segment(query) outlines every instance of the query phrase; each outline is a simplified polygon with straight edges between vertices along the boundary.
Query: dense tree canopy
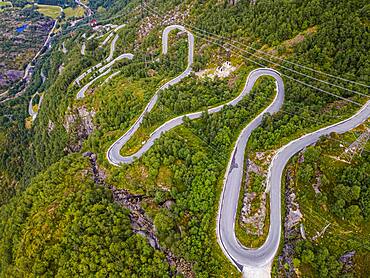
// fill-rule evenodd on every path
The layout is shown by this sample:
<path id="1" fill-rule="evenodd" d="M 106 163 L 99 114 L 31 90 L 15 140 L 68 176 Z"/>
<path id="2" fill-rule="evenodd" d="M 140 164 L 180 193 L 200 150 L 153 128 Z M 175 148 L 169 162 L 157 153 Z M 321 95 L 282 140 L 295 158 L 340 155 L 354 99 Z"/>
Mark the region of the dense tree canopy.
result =
<path id="1" fill-rule="evenodd" d="M 108 23 L 121 24 L 127 21 L 127 26 L 119 32 L 120 38 L 117 43 L 117 53 L 133 52 L 134 60 L 116 63 L 112 69 L 121 73 L 102 86 L 103 79 L 93 84 L 83 100 L 74 100 L 79 88 L 71 83 L 85 70 L 108 56 L 109 46 L 99 47 L 103 38 L 87 43 L 86 55 L 81 55 L 82 35 L 94 33 L 89 26 L 67 29 L 54 41 L 53 46 L 36 65 L 34 77 L 23 96 L 0 105 L 0 177 L 1 181 L 0 246 L 0 276 L 8 276 L 17 271 L 24 276 L 83 276 L 168 277 L 170 270 L 163 253 L 152 249 L 143 237 L 132 232 L 127 211 L 113 202 L 110 192 L 93 183 L 87 161 L 80 156 L 87 150 L 97 154 L 97 164 L 103 169 L 107 183 L 143 195 L 142 209 L 153 222 L 160 245 L 188 263 L 197 277 L 240 277 L 219 249 L 215 236 L 215 220 L 224 172 L 233 146 L 241 129 L 270 103 L 275 93 L 275 84 L 270 78 L 261 78 L 248 96 L 234 107 L 226 107 L 216 114 L 203 113 L 200 119 L 193 121 L 186 119 L 184 125 L 164 134 L 144 156 L 131 165 L 115 168 L 106 161 L 106 152 L 110 145 L 133 124 L 157 89 L 166 81 L 182 72 L 186 67 L 188 50 L 185 36 L 181 32 L 171 33 L 169 53 L 161 56 L 161 31 L 169 22 L 147 12 L 134 11 L 135 16 L 122 16 L 129 1 L 90 1 L 91 8 L 105 7 L 96 14 L 97 19 L 115 17 Z M 185 13 L 184 22 L 226 37 L 216 41 L 226 47 L 226 38 L 232 38 L 253 47 L 331 74 L 365 83 L 369 72 L 369 34 L 367 22 L 369 7 L 365 0 L 335 1 L 258 1 L 254 4 L 242 0 L 233 5 L 226 1 L 152 1 L 159 10 L 180 21 L 179 13 Z M 160 94 L 156 107 L 145 117 L 143 125 L 123 152 L 129 153 L 139 147 L 153 130 L 172 117 L 227 102 L 239 94 L 249 72 L 256 67 L 252 62 L 202 39 L 197 35 L 193 71 L 215 68 L 230 58 L 239 68 L 226 79 L 203 79 L 194 74 Z M 303 134 L 352 115 L 357 107 L 336 98 L 283 77 L 286 91 L 282 112 L 265 116 L 262 125 L 254 131 L 248 143 L 247 153 L 272 151 Z M 368 156 L 357 164 L 326 169 L 321 150 L 309 148 L 297 173 L 298 183 L 310 187 L 318 170 L 324 172 L 322 182 L 327 190 L 313 200 L 318 207 L 327 203 L 329 212 L 346 224 L 366 223 L 369 217 Z M 343 250 L 335 239 L 319 246 L 305 241 L 297 245 L 295 265 L 302 265 L 303 275 L 339 276 L 342 270 L 339 258 Z M 246 56 L 309 84 L 359 102 L 364 100 L 350 92 L 303 76 L 243 52 Z M 66 119 L 82 107 L 93 114 L 93 131 L 81 139 L 75 129 L 67 130 Z M 30 130 L 25 127 L 28 99 L 37 91 L 45 91 L 44 104 Z M 305 69 L 293 67 L 301 72 L 350 89 L 367 93 L 363 88 Z M 287 66 L 293 65 L 265 55 L 263 56 Z M 259 180 L 253 190 L 262 190 L 263 181 Z M 47 75 L 47 81 L 41 84 L 41 70 Z M 81 140 L 80 148 L 71 148 L 72 143 Z M 67 54 L 60 51 L 63 41 L 68 50 Z M 18 91 L 16 86 L 10 93 L 14 95 Z"/>
<path id="2" fill-rule="evenodd" d="M 2 207 L 0 227 L 0 276 L 12 276 L 15 272 L 19 275 L 52 276 L 60 277 L 93 275 L 99 277 L 113 276 L 148 277 L 167 277 L 169 269 L 163 253 L 154 250 L 143 236 L 132 234 L 128 212 L 112 202 L 111 194 L 105 189 L 97 187 L 92 181 L 86 160 L 73 156 L 64 159 L 50 167 L 46 172 L 35 177 L 25 192 L 16 197 L 8 204 Z"/>

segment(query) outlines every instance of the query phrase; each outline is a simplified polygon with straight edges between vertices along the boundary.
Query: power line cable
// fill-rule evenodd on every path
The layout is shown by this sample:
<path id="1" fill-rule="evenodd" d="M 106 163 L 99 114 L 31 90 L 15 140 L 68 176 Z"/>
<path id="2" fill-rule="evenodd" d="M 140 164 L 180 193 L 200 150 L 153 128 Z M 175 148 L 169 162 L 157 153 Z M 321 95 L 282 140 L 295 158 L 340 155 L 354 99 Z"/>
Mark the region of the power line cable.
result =
<path id="1" fill-rule="evenodd" d="M 300 80 L 298 80 L 288 75 L 281 73 L 280 72 L 281 75 L 286 77 L 301 84 L 319 91 L 341 99 L 350 102 L 355 105 L 362 106 L 360 103 L 351 100 L 346 98 L 327 91 L 304 82 Z M 223 48 L 225 48 L 225 46 L 218 43 L 214 41 L 211 41 L 203 36 L 207 36 L 203 34 L 199 34 L 199 32 L 194 32 L 193 30 L 194 35 L 197 37 L 207 41 L 213 44 L 215 44 Z M 234 54 L 236 54 L 244 58 L 257 65 L 262 67 L 266 67 L 266 65 L 256 61 L 239 53 L 234 52 Z M 238 47 L 234 47 L 240 51 L 244 51 L 244 50 Z M 156 13 L 150 10 L 146 10 L 150 13 Z M 215 39 L 211 37 L 211 39 L 215 40 Z M 369 97 L 370 96 L 364 95 L 365 96 Z M 145 5 L 144 8 L 146 7 Z"/>
<path id="2" fill-rule="evenodd" d="M 360 92 L 345 88 L 345 87 L 328 82 L 303 73 L 287 67 L 280 64 L 267 59 L 259 56 L 246 50 L 227 42 L 225 43 L 229 45 L 229 46 L 239 50 L 257 58 L 265 61 L 272 64 L 283 68 L 292 72 L 314 80 L 318 82 L 321 82 L 330 86 L 333 86 L 346 91 L 357 94 L 364 97 L 370 97 L 370 95 L 364 94 Z M 165 17 L 158 12 L 157 12 L 152 8 L 149 7 L 149 12 L 153 13 L 158 16 L 162 18 Z M 200 30 L 199 28 L 184 23 L 184 26 L 190 29 Z M 202 33 L 203 36 L 207 36 L 203 34 L 208 32 L 202 30 L 203 31 L 196 31 L 194 32 Z M 208 37 L 212 37 L 214 35 L 207 35 Z M 223 40 L 225 39 L 221 37 L 222 41 Z M 193 33 L 194 31 L 195 30 L 191 30 Z M 219 37 L 221 36 L 215 35 Z M 148 6 L 145 7 L 148 8 Z"/>
<path id="3" fill-rule="evenodd" d="M 334 97 L 339 98 L 346 101 L 359 106 L 363 106 L 360 103 L 346 98 L 327 91 L 304 82 L 300 80 L 294 78 L 286 74 L 282 73 L 279 74 L 281 75 L 296 82 L 311 88 L 330 95 Z M 267 66 L 251 59 L 239 53 L 235 52 L 233 53 L 252 62 L 260 66 L 265 67 Z M 210 40 L 203 37 L 198 34 L 199 35 L 194 35 L 197 37 L 207 41 L 213 44 L 215 44 L 221 47 L 223 47 L 222 45 L 213 41 L 210 41 Z"/>
<path id="4" fill-rule="evenodd" d="M 305 66 L 279 57 L 270 53 L 262 51 L 262 50 L 254 48 L 243 43 L 236 41 L 232 39 L 221 36 L 204 30 L 198 28 L 193 26 L 192 28 L 204 33 L 214 36 L 215 36 L 223 40 L 229 40 L 234 43 L 236 43 L 247 48 L 262 54 L 267 55 L 274 58 L 286 63 L 288 63 L 298 67 L 302 68 L 324 75 L 340 80 L 351 83 L 368 88 L 370 88 L 370 86 L 350 80 L 336 76 Z M 332 84 L 333 86 L 336 84 Z"/>
<path id="5" fill-rule="evenodd" d="M 298 80 L 290 76 L 283 73 L 280 73 L 280 75 L 281 75 L 296 82 L 311 88 L 318 91 L 328 94 L 334 97 L 339 98 L 346 101 L 359 106 L 361 106 L 363 105 L 357 102 L 346 98 L 327 91 L 304 82 L 300 80 Z M 259 63 L 239 53 L 235 52 L 233 53 L 252 62 L 260 66 L 265 67 L 266 67 L 266 65 Z M 207 39 L 198 35 L 195 35 L 195 36 L 214 44 L 219 45 L 217 46 L 223 47 L 222 45 L 215 42 Z"/>
<path id="6" fill-rule="evenodd" d="M 279 60 L 296 66 L 302 68 L 324 75 L 343 81 L 351 83 L 368 88 L 370 88 L 370 86 L 365 84 L 344 78 L 336 76 L 317 70 L 304 65 L 299 64 L 282 58 L 267 52 L 265 52 L 259 49 L 254 48 L 238 41 L 234 40 L 230 38 L 227 38 L 217 34 L 207 31 L 183 22 L 183 24 L 189 26 L 190 29 L 194 29 L 199 31 L 224 40 L 229 40 L 234 43 L 236 43 L 254 51 L 264 54 Z M 147 3 L 146 2 L 146 6 L 153 10 L 152 12 L 155 13 L 161 17 L 165 16 L 159 12 L 154 8 Z"/>

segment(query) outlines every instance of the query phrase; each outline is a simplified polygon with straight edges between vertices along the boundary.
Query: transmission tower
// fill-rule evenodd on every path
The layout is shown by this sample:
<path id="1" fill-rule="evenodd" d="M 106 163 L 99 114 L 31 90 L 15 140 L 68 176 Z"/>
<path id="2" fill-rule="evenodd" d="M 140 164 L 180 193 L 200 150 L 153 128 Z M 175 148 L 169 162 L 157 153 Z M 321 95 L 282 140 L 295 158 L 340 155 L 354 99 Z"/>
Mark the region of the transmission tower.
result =
<path id="1" fill-rule="evenodd" d="M 370 138 L 370 129 L 366 127 L 366 129 L 351 145 L 344 150 L 344 151 L 338 158 L 342 160 L 347 160 L 345 161 L 351 162 L 354 156 L 357 155 L 361 155 L 364 149 L 367 142 Z"/>

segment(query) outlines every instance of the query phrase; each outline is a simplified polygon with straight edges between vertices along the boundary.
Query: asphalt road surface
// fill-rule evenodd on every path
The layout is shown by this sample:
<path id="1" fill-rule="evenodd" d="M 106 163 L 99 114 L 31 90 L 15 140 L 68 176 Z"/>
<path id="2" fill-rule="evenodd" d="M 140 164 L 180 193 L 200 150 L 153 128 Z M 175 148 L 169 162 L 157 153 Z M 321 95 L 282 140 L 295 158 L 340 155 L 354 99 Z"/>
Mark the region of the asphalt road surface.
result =
<path id="1" fill-rule="evenodd" d="M 32 96 L 30 101 L 29 104 L 28 110 L 29 114 L 32 118 L 32 122 L 33 121 L 36 119 L 38 112 L 33 109 L 33 100 L 36 95 L 40 95 L 38 106 L 38 110 L 40 109 L 43 98 L 43 94 L 39 94 L 38 92 L 36 93 Z"/>
<path id="2" fill-rule="evenodd" d="M 245 267 L 250 268 L 268 268 L 271 264 L 278 249 L 280 241 L 281 229 L 281 180 L 284 169 L 290 158 L 306 147 L 318 141 L 321 136 L 329 135 L 332 132 L 343 133 L 356 127 L 367 120 L 370 116 L 370 101 L 368 101 L 355 115 L 348 119 L 303 136 L 293 141 L 279 149 L 273 158 L 269 167 L 266 191 L 270 193 L 270 222 L 269 233 L 266 240 L 262 246 L 256 249 L 250 249 L 243 247 L 236 238 L 234 228 L 239 195 L 243 172 L 243 160 L 246 144 L 251 133 L 260 123 L 261 116 L 264 112 L 257 116 L 242 132 L 239 137 L 232 153 L 230 161 L 225 174 L 224 186 L 220 201 L 219 212 L 217 224 L 217 233 L 220 244 L 224 252 L 235 265 L 241 270 Z M 277 80 L 278 92 L 277 97 L 273 103 L 276 103 L 275 107 L 270 112 L 276 112 L 282 101 L 279 90 L 284 90 L 281 79 Z"/>
<path id="3" fill-rule="evenodd" d="M 112 59 L 114 55 L 116 43 L 119 37 L 118 33 L 111 43 L 110 47 L 110 51 L 109 56 L 104 60 L 109 64 L 106 64 L 103 68 L 103 62 L 98 63 L 98 64 L 93 66 L 84 72 L 78 77 L 76 79 L 73 84 L 80 86 L 80 82 L 90 73 L 94 71 L 99 69 L 99 73 L 101 73 L 111 66 L 117 61 L 125 58 L 132 59 L 133 59 L 133 55 L 129 53 L 122 54 L 113 60 Z M 93 83 L 89 81 L 89 86 L 86 87 L 86 84 L 80 91 L 77 95 L 77 98 L 83 98 L 84 94 L 84 93 L 88 87 Z M 116 32 L 125 26 L 125 24 L 122 24 L 115 29 L 114 32 Z M 85 41 L 84 44 L 85 46 Z"/>
<path id="4" fill-rule="evenodd" d="M 167 53 L 168 45 L 168 34 L 173 30 L 178 29 L 187 32 L 188 36 L 188 43 L 189 47 L 188 52 L 188 65 L 184 72 L 178 76 L 166 83 L 157 90 L 154 95 L 149 102 L 142 113 L 131 128 L 111 146 L 107 152 L 107 158 L 110 163 L 117 166 L 122 163 L 132 163 L 134 160 L 134 156 L 139 157 L 150 148 L 154 141 L 156 139 L 160 137 L 159 131 L 157 130 L 153 133 L 149 141 L 140 149 L 138 153 L 133 156 L 124 157 L 119 154 L 121 149 L 137 130 L 140 126 L 143 120 L 145 115 L 151 111 L 157 102 L 160 91 L 164 90 L 173 85 L 179 82 L 191 73 L 191 67 L 193 60 L 194 42 L 194 38 L 192 34 L 186 30 L 183 26 L 177 25 L 172 25 L 165 28 L 162 35 L 162 53 L 165 54 Z M 171 126 L 170 122 L 167 127 L 164 127 L 164 129 Z"/>
<path id="5" fill-rule="evenodd" d="M 284 100 L 284 86 L 282 78 L 278 72 L 269 68 L 261 68 L 252 71 L 248 76 L 245 86 L 240 95 L 231 101 L 208 110 L 209 114 L 219 112 L 224 106 L 229 105 L 235 106 L 251 91 L 257 79 L 262 76 L 270 76 L 275 79 L 276 87 L 276 93 L 273 102 L 245 127 L 240 134 L 233 150 L 225 173 L 223 190 L 221 196 L 216 230 L 219 243 L 224 253 L 239 270 L 250 269 L 258 273 L 259 268 L 263 271 L 269 268 L 279 247 L 281 231 L 281 179 L 286 164 L 293 155 L 308 146 L 316 142 L 319 138 L 332 132 L 343 133 L 356 127 L 368 119 L 370 115 L 370 100 L 352 117 L 339 123 L 321 129 L 296 139 L 280 149 L 273 158 L 269 167 L 266 191 L 270 193 L 270 222 L 269 233 L 265 242 L 261 247 L 254 249 L 245 248 L 237 239 L 235 233 L 235 221 L 243 173 L 245 149 L 250 135 L 262 122 L 263 116 L 267 113 L 272 114 L 280 110 Z M 120 150 L 140 126 L 145 115 L 151 111 L 157 102 L 159 92 L 180 81 L 190 73 L 194 46 L 193 37 L 189 35 L 189 64 L 187 69 L 179 76 L 165 84 L 157 91 L 133 126 L 107 150 L 107 158 L 111 164 L 116 165 L 132 163 L 136 158 L 140 158 L 154 143 L 162 134 L 183 123 L 184 116 L 193 119 L 200 118 L 203 112 L 196 112 L 174 118 L 168 121 L 154 131 L 136 154 L 128 156 L 121 156 Z M 174 25 L 166 28 L 163 33 L 162 40 L 163 53 L 167 53 L 168 33 L 174 29 L 179 29 L 190 34 L 183 26 Z"/>
<path id="6" fill-rule="evenodd" d="M 86 5 L 79 0 L 76 0 L 76 3 L 84 8 L 86 12 L 86 14 L 88 17 L 94 14 L 92 10 Z"/>
<path id="7" fill-rule="evenodd" d="M 85 94 L 85 93 L 90 86 L 96 81 L 102 77 L 110 73 L 112 65 L 117 61 L 127 58 L 128 59 L 133 59 L 133 54 L 129 53 L 124 53 L 126 54 L 122 54 L 103 67 L 99 68 L 97 72 L 101 74 L 97 76 L 97 77 L 93 79 L 80 89 L 76 96 L 76 99 L 79 99 L 84 98 Z"/>
<path id="8" fill-rule="evenodd" d="M 113 58 L 113 57 L 115 50 L 115 45 L 118 39 L 119 39 L 119 35 L 117 34 L 116 34 L 112 42 L 110 47 L 110 51 L 109 55 L 106 60 L 106 62 L 110 62 Z"/>
<path id="9" fill-rule="evenodd" d="M 99 75 L 95 78 L 93 79 L 81 88 L 78 92 L 76 96 L 76 99 L 81 99 L 85 97 L 85 93 L 90 86 L 96 81 L 102 77 L 110 73 L 111 69 L 109 69 Z"/>

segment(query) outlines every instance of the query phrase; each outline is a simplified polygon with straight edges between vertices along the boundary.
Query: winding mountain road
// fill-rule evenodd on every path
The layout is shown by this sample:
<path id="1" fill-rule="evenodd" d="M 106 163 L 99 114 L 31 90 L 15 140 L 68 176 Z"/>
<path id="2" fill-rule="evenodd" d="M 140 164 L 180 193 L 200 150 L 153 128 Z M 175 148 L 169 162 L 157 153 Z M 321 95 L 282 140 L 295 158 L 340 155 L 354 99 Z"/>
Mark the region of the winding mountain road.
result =
<path id="1" fill-rule="evenodd" d="M 30 73 L 30 70 L 35 67 L 33 65 L 37 59 L 46 48 L 48 48 L 50 42 L 53 34 L 55 30 L 57 25 L 60 18 L 60 14 L 57 19 L 54 21 L 52 29 L 49 32 L 47 38 L 42 46 L 39 50 L 35 55 L 31 61 L 27 66 L 24 73 L 23 80 L 27 79 Z M 60 6 L 60 13 L 64 12 L 63 11 L 63 10 Z"/>
<path id="2" fill-rule="evenodd" d="M 111 80 L 121 72 L 119 71 L 115 71 L 117 72 L 112 73 L 110 76 L 105 79 L 101 85 L 102 86 L 109 82 Z"/>
<path id="3" fill-rule="evenodd" d="M 95 13 L 86 5 L 79 0 L 75 0 L 76 4 L 81 6 L 85 9 L 86 13 L 87 16 L 89 17 Z"/>
<path id="4" fill-rule="evenodd" d="M 102 77 L 110 73 L 111 69 L 111 68 L 115 62 L 116 62 L 123 59 L 133 59 L 133 54 L 129 53 L 124 53 L 126 54 L 122 54 L 104 66 L 99 68 L 100 67 L 95 66 L 94 68 L 97 69 L 95 68 L 99 69 L 96 71 L 101 74 L 97 76 L 97 77 L 90 81 L 84 86 L 80 89 L 76 96 L 77 100 L 78 99 L 84 98 L 85 94 L 85 93 L 90 86 L 96 81 Z M 101 64 L 100 62 L 99 66 Z"/>
<path id="5" fill-rule="evenodd" d="M 99 68 L 104 64 L 100 62 L 101 63 L 97 63 L 99 64 L 93 66 L 84 72 L 79 76 L 78 76 L 74 82 L 75 85 L 80 85 L 80 83 L 85 76 L 86 76 L 93 71 L 94 71 Z"/>
<path id="6" fill-rule="evenodd" d="M 74 84 L 80 86 L 80 83 L 86 76 L 96 70 L 99 75 L 95 78 L 91 80 L 79 90 L 76 96 L 76 99 L 80 99 L 84 98 L 85 94 L 85 93 L 92 84 L 100 78 L 110 73 L 112 67 L 114 63 L 123 59 L 128 59 L 132 60 L 134 56 L 133 54 L 129 53 L 125 53 L 120 55 L 114 59 L 112 60 L 115 50 L 115 45 L 119 37 L 118 33 L 111 43 L 109 56 L 106 58 L 104 62 L 108 63 L 104 65 L 103 66 L 103 62 L 98 63 L 98 64 L 93 66 L 84 72 L 79 76 L 78 76 L 74 82 Z M 115 29 L 115 31 L 120 29 L 124 27 L 125 25 L 124 24 L 119 26 Z"/>
<path id="7" fill-rule="evenodd" d="M 106 60 L 106 62 L 110 62 L 113 58 L 113 57 L 115 50 L 116 42 L 117 42 L 119 38 L 119 34 L 116 34 L 110 46 L 110 51 L 109 55 Z M 112 32 L 116 33 L 121 29 L 126 26 L 126 24 L 123 24 L 118 26 L 114 29 L 114 31 Z"/>
<path id="8" fill-rule="evenodd" d="M 293 141 L 279 149 L 273 158 L 268 171 L 266 191 L 270 193 L 270 222 L 269 233 L 266 240 L 262 246 L 256 249 L 250 249 L 243 246 L 237 239 L 235 233 L 235 223 L 241 183 L 242 182 L 245 150 L 249 137 L 253 130 L 259 126 L 264 114 L 277 112 L 280 108 L 283 100 L 284 90 L 282 78 L 271 75 L 276 79 L 277 89 L 277 94 L 272 104 L 244 128 L 238 138 L 230 158 L 224 179 L 224 185 L 220 200 L 219 211 L 217 225 L 217 234 L 219 243 L 223 251 L 228 257 L 241 271 L 246 268 L 252 271 L 269 269 L 279 247 L 281 231 L 281 182 L 284 169 L 290 158 L 306 147 L 318 141 L 321 136 L 328 135 L 333 132 L 339 133 L 343 133 L 356 127 L 366 121 L 370 116 L 370 101 L 367 102 L 355 115 L 348 119 L 305 135 Z"/>
<path id="9" fill-rule="evenodd" d="M 100 45 L 99 47 L 101 47 L 105 46 L 108 42 L 114 35 L 113 29 L 111 32 L 110 30 L 110 33 Z"/>
<path id="10" fill-rule="evenodd" d="M 108 62 L 110 62 L 113 58 L 113 56 L 115 51 L 115 47 L 116 43 L 119 38 L 119 36 L 117 33 L 113 40 L 110 47 L 110 51 L 109 55 L 106 60 Z"/>
<path id="11" fill-rule="evenodd" d="M 110 73 L 111 69 L 108 69 L 108 70 L 102 73 L 90 81 L 81 88 L 78 92 L 76 96 L 76 99 L 81 99 L 85 97 L 85 93 L 92 84 L 99 79 L 104 76 Z"/>
<path id="12" fill-rule="evenodd" d="M 299 151 L 316 142 L 319 138 L 332 132 L 343 133 L 354 128 L 367 120 L 370 116 L 370 100 L 357 113 L 348 119 L 300 137 L 279 149 L 273 158 L 268 171 L 266 192 L 270 192 L 270 225 L 267 239 L 261 247 L 254 249 L 244 247 L 237 239 L 235 233 L 235 223 L 241 184 L 243 176 L 244 156 L 248 140 L 252 132 L 260 125 L 265 114 L 272 114 L 280 110 L 284 100 L 284 84 L 279 72 L 269 68 L 261 68 L 252 71 L 249 75 L 241 94 L 230 102 L 208 109 L 209 114 L 218 112 L 227 105 L 235 106 L 251 91 L 257 79 L 263 76 L 270 76 L 275 79 L 276 87 L 276 94 L 271 104 L 251 121 L 240 133 L 233 150 L 225 173 L 223 190 L 221 195 L 216 230 L 218 241 L 224 253 L 236 267 L 248 277 L 269 277 L 271 265 L 279 247 L 281 232 L 281 182 L 284 169 L 290 158 Z M 154 95 L 142 113 L 131 128 L 107 150 L 107 158 L 110 163 L 117 166 L 132 163 L 136 158 L 140 158 L 154 143 L 162 134 L 183 123 L 183 118 L 196 119 L 202 116 L 202 111 L 179 116 L 168 121 L 154 131 L 138 152 L 129 156 L 121 156 L 120 150 L 140 126 L 145 115 L 151 111 L 157 102 L 159 92 L 178 82 L 190 73 L 194 47 L 193 36 L 183 26 L 176 25 L 165 28 L 162 39 L 162 52 L 167 54 L 168 33 L 174 29 L 179 29 L 187 32 L 189 37 L 189 64 L 187 69 L 179 76 L 163 85 Z"/>
<path id="13" fill-rule="evenodd" d="M 178 76 L 171 80 L 166 83 L 157 90 L 147 105 L 144 110 L 131 128 L 111 146 L 107 152 L 107 158 L 110 163 L 117 166 L 122 163 L 131 163 L 134 161 L 134 157 L 139 157 L 149 149 L 153 144 L 154 140 L 160 137 L 161 131 L 157 129 L 152 135 L 150 140 L 139 150 L 139 152 L 132 156 L 124 157 L 120 155 L 120 151 L 127 141 L 130 139 L 140 126 L 143 120 L 145 115 L 151 111 L 157 102 L 160 91 L 164 90 L 173 85 L 179 82 L 191 73 L 191 66 L 193 62 L 194 48 L 194 36 L 189 32 L 182 26 L 178 25 L 172 25 L 165 28 L 162 35 L 162 53 L 167 55 L 168 47 L 168 36 L 171 31 L 177 29 L 186 32 L 188 35 L 188 65 L 184 72 Z M 174 121 L 174 123 L 178 123 L 178 121 Z M 163 127 L 165 128 L 169 127 L 170 123 L 167 127 Z M 182 121 L 182 117 L 180 120 Z"/>
<path id="14" fill-rule="evenodd" d="M 116 62 L 125 58 L 129 59 L 133 59 L 133 54 L 129 53 L 122 54 L 113 60 L 112 61 L 114 54 L 115 50 L 115 46 L 119 36 L 117 33 L 116 35 L 112 42 L 111 43 L 110 48 L 110 52 L 108 56 L 105 60 L 105 61 L 99 63 L 93 66 L 84 72 L 79 76 L 78 76 L 72 84 L 80 86 L 80 82 L 90 73 L 96 70 L 100 73 L 101 73 L 111 66 Z M 90 81 L 88 86 L 85 85 L 77 94 L 77 98 L 82 98 L 84 97 L 84 93 L 92 83 L 98 79 L 98 78 L 95 78 L 93 82 Z M 124 24 L 118 26 L 114 29 L 114 33 L 118 31 L 126 25 Z M 103 62 L 109 63 L 103 66 Z M 99 78 L 103 76 L 106 74 L 102 74 Z"/>
<path id="15" fill-rule="evenodd" d="M 40 96 L 38 106 L 38 110 L 40 109 L 42 102 L 43 98 L 43 94 L 39 94 L 37 91 L 31 98 L 29 103 L 28 110 L 29 115 L 32 117 L 32 121 L 34 121 L 36 119 L 38 112 L 33 109 L 33 100 L 36 95 L 38 95 Z"/>

